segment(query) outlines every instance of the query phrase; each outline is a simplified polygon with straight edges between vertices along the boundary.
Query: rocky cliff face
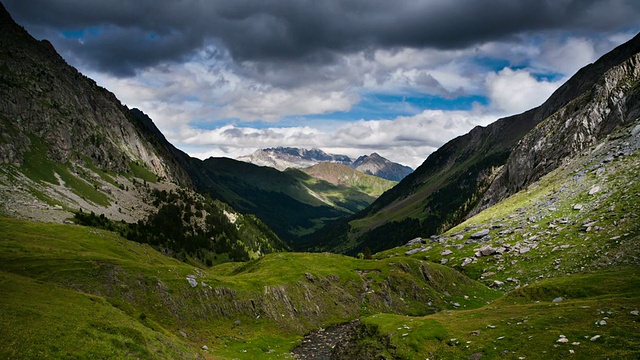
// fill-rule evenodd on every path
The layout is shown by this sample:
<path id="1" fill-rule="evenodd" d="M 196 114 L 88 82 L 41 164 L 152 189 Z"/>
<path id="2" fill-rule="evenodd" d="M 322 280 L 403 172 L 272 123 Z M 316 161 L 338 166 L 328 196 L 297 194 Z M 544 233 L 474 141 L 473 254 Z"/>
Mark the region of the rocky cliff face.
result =
<path id="1" fill-rule="evenodd" d="M 525 188 L 573 158 L 590 152 L 590 148 L 600 145 L 615 131 L 619 128 L 636 124 L 640 121 L 640 47 L 640 34 L 624 45 L 602 58 L 596 63 L 585 68 L 573 77 L 568 84 L 580 84 L 579 93 L 542 122 L 521 139 L 512 152 L 506 163 L 478 205 L 469 215 L 474 214 Z M 569 86 L 565 86 L 557 91 L 561 96 Z M 621 154 L 628 155 L 629 149 L 621 148 Z"/>
<path id="2" fill-rule="evenodd" d="M 119 172 L 130 172 L 130 162 L 138 162 L 158 176 L 176 183 L 188 184 L 188 176 L 171 158 L 162 156 L 159 149 L 154 147 L 132 120 L 128 109 L 119 102 L 114 95 L 74 69 L 63 60 L 48 41 L 36 41 L 22 28 L 15 24 L 4 8 L 0 6 L 0 92 L 2 100 L 0 104 L 0 163 L 20 166 L 24 162 L 25 154 L 31 150 L 33 141 L 41 141 L 46 148 L 46 155 L 50 160 L 63 163 L 77 161 L 84 157 L 91 159 L 97 168 Z"/>

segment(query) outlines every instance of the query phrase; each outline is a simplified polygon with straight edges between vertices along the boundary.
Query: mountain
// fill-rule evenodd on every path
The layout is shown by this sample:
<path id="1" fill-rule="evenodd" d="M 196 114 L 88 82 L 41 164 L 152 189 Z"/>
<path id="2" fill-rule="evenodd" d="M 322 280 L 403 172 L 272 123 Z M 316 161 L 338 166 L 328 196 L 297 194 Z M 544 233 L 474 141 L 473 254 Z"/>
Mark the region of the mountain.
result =
<path id="1" fill-rule="evenodd" d="M 353 161 L 346 155 L 337 155 L 329 154 L 319 149 L 304 149 L 288 147 L 278 147 L 274 148 L 260 149 L 249 155 L 238 157 L 237 160 L 246 162 L 261 166 L 266 166 L 275 168 L 282 171 L 288 168 L 304 168 L 312 166 L 322 162 L 329 162 L 341 164 L 349 164 Z"/>
<path id="2" fill-rule="evenodd" d="M 413 169 L 407 166 L 392 162 L 376 153 L 372 153 L 370 156 L 363 155 L 350 164 L 351 167 L 361 172 L 394 181 L 400 181 L 408 175 L 412 173 Z"/>
<path id="3" fill-rule="evenodd" d="M 313 249 L 355 253 L 368 246 L 375 251 L 399 245 L 408 238 L 437 234 L 463 221 L 469 216 L 525 188 L 545 174 L 600 143 L 622 126 L 638 121 L 638 51 L 640 47 L 640 37 L 637 36 L 579 71 L 554 93 L 542 105 L 521 114 L 501 119 L 486 127 L 476 127 L 467 134 L 451 140 L 428 157 L 422 165 L 393 188 L 385 193 L 368 208 L 348 220 L 340 221 L 308 241 Z"/>
<path id="4" fill-rule="evenodd" d="M 0 6 L 0 200 L 0 214 L 40 221 L 72 221 L 109 229 L 140 242 L 152 244 L 164 252 L 185 260 L 211 264 L 232 259 L 245 260 L 287 248 L 280 239 L 255 217 L 242 215 L 229 206 L 194 192 L 192 159 L 169 144 L 150 119 L 137 109 L 129 110 L 111 93 L 67 64 L 47 40 L 37 41 L 15 23 L 4 7 Z"/>
<path id="5" fill-rule="evenodd" d="M 359 157 L 355 161 L 344 155 L 339 155 L 329 154 L 319 149 L 305 149 L 286 147 L 278 147 L 258 150 L 250 155 L 240 157 L 236 160 L 247 162 L 261 166 L 267 166 L 282 170 L 289 168 L 293 168 L 304 169 L 320 163 L 326 162 L 346 165 L 363 173 L 373 175 L 388 180 L 395 181 L 399 181 L 413 171 L 411 168 L 397 163 L 392 162 L 376 153 Z"/>

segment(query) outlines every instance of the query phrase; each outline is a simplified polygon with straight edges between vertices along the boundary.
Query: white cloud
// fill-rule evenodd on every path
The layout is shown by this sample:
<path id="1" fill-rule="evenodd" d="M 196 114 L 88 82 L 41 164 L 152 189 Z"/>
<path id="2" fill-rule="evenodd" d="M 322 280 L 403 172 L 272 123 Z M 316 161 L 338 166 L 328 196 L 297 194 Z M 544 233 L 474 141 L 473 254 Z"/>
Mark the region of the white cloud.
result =
<path id="1" fill-rule="evenodd" d="M 172 143 L 196 157 L 225 156 L 233 158 L 250 153 L 259 148 L 279 146 L 314 147 L 355 157 L 375 151 L 392 160 L 415 167 L 422 163 L 430 153 L 449 140 L 465 133 L 477 125 L 486 125 L 501 117 L 521 112 L 540 105 L 571 73 L 631 36 L 611 36 L 598 40 L 549 34 L 532 40 L 526 33 L 505 41 L 495 41 L 460 50 L 445 50 L 404 48 L 371 50 L 336 56 L 334 62 L 314 65 L 293 63 L 289 66 L 234 62 L 228 54 L 211 43 L 183 63 L 169 63 L 147 68 L 132 78 L 122 79 L 98 73 L 87 74 L 112 91 L 128 106 L 139 108 L 149 115 Z M 390 104 L 387 112 L 410 113 L 410 116 L 391 116 L 377 120 L 315 120 L 307 115 L 347 111 L 360 101 L 370 101 L 377 94 L 403 95 L 408 93 L 452 98 L 471 95 L 487 97 L 489 104 L 464 111 L 449 111 L 422 109 L 410 103 Z M 492 62 L 507 65 L 497 72 Z M 551 75 L 553 80 L 547 80 L 536 74 Z M 287 116 L 287 124 L 280 123 Z"/>
<path id="2" fill-rule="evenodd" d="M 497 73 L 490 73 L 486 79 L 488 94 L 491 101 L 490 106 L 500 111 L 511 114 L 519 113 L 540 105 L 564 82 L 564 80 L 553 82 L 542 80 L 538 80 L 529 72 L 525 70 L 513 70 L 509 68 L 505 68 Z"/>
<path id="3" fill-rule="evenodd" d="M 569 38 L 563 41 L 549 41 L 545 43 L 541 49 L 539 57 L 534 58 L 533 62 L 547 68 L 553 69 L 558 72 L 570 76 L 582 67 L 594 61 L 598 58 L 599 54 L 597 54 L 592 41 L 582 38 Z"/>
<path id="4" fill-rule="evenodd" d="M 469 111 L 454 111 L 426 110 L 415 116 L 400 117 L 390 120 L 356 121 L 333 127 L 313 127 L 309 126 L 282 128 L 276 127 L 263 129 L 240 127 L 230 125 L 211 130 L 185 128 L 182 135 L 184 146 L 192 149 L 191 154 L 201 158 L 212 156 L 236 157 L 250 153 L 259 148 L 278 146 L 291 146 L 308 148 L 319 147 L 327 151 L 344 154 L 354 157 L 373 152 L 377 152 L 391 160 L 415 167 L 421 164 L 429 154 L 447 141 L 468 131 L 476 125 L 486 125 L 497 119 L 498 115 L 480 110 Z"/>

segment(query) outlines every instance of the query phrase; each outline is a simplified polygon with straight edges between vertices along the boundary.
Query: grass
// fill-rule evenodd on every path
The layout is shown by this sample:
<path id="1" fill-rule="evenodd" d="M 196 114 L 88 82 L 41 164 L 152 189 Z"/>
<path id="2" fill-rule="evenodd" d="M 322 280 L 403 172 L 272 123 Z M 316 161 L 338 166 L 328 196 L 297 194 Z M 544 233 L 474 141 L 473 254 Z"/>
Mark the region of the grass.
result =
<path id="1" fill-rule="evenodd" d="M 133 161 L 129 163 L 129 167 L 133 176 L 143 180 L 147 182 L 153 183 L 157 183 L 158 179 L 157 176 L 144 166 L 137 162 Z"/>
<path id="2" fill-rule="evenodd" d="M 64 164 L 51 161 L 47 155 L 47 147 L 41 140 L 35 137 L 31 137 L 31 143 L 30 150 L 24 156 L 24 161 L 19 170 L 32 180 L 41 183 L 45 182 L 54 185 L 61 185 L 59 179 L 63 181 L 65 186 L 77 195 L 100 206 L 107 207 L 110 205 L 110 200 L 106 195 L 97 189 L 99 183 L 83 179 L 72 174 L 72 166 L 68 163 Z M 49 203 L 53 202 L 49 198 L 37 190 L 32 188 L 32 191 L 38 198 Z"/>
<path id="3" fill-rule="evenodd" d="M 443 234 L 444 243 L 430 243 L 430 248 L 411 257 L 440 263 L 444 258 L 450 261 L 446 264 L 461 271 L 471 278 L 483 281 L 488 285 L 497 280 L 504 282 L 506 290 L 546 278 L 555 277 L 612 266 L 639 266 L 640 248 L 636 245 L 640 230 L 638 195 L 640 191 L 640 184 L 637 180 L 637 169 L 640 164 L 640 153 L 619 159 L 601 166 L 598 160 L 583 159 L 552 172 L 527 189 L 482 212 Z M 483 246 L 502 247 L 506 245 L 526 247 L 531 250 L 521 254 L 517 251 L 506 252 L 499 256 L 485 256 L 477 258 L 473 255 Z M 482 229 L 489 229 L 491 238 L 488 242 L 465 244 L 472 234 Z M 375 258 L 403 257 L 407 247 L 401 247 L 378 253 Z M 472 264 L 461 266 L 465 258 L 476 258 Z M 589 191 L 599 185 L 602 191 L 590 195 Z M 596 222 L 588 232 L 582 224 Z M 575 210 L 574 205 L 579 203 L 585 205 L 581 211 Z M 443 251 L 452 251 L 451 255 L 442 255 Z M 496 274 L 483 277 L 487 272 Z M 517 280 L 509 283 L 508 278 Z"/>
<path id="4" fill-rule="evenodd" d="M 640 301 L 640 274 L 637 268 L 612 271 L 601 271 L 548 280 L 525 288 L 503 298 L 484 308 L 464 311 L 447 311 L 420 318 L 410 318 L 394 315 L 374 315 L 364 319 L 364 323 L 372 326 L 375 330 L 374 338 L 389 338 L 394 358 L 406 359 L 419 358 L 454 359 L 467 358 L 473 354 L 480 353 L 489 358 L 565 359 L 574 356 L 578 358 L 596 358 L 627 359 L 640 357 L 640 335 L 637 316 L 631 314 L 631 310 L 636 310 Z M 551 295 L 580 292 L 561 302 L 551 302 Z M 557 343 L 561 335 L 566 336 L 570 343 Z M 601 320 L 606 318 L 607 325 L 597 325 Z M 594 335 L 600 335 L 599 340 L 589 341 Z M 549 287 L 556 290 L 549 293 Z"/>
<path id="5" fill-rule="evenodd" d="M 429 314 L 444 308 L 453 310 L 456 301 L 470 308 L 476 308 L 499 297 L 501 293 L 487 288 L 446 267 L 417 260 L 361 260 L 336 254 L 278 253 L 245 263 L 225 263 L 205 270 L 162 255 L 148 246 L 127 241 L 112 233 L 80 226 L 47 224 L 0 218 L 0 266 L 3 315 L 6 319 L 0 326 L 2 334 L 11 334 L 0 338 L 0 347 L 8 357 L 30 354 L 42 357 L 159 357 L 160 351 L 170 357 L 184 357 L 184 353 L 197 352 L 206 357 L 213 354 L 222 358 L 273 358 L 286 356 L 308 331 L 380 311 L 419 315 Z M 64 333 L 58 346 L 58 333 L 48 331 L 47 323 L 58 323 L 56 331 Z M 83 336 L 82 348 L 73 350 L 71 339 Z M 186 280 L 187 275 L 197 275 L 198 287 L 192 288 Z M 70 307 L 75 310 L 66 322 L 62 320 Z M 364 282 L 374 291 L 364 294 Z M 39 353 L 25 353 L 27 348 L 38 349 Z M 210 350 L 206 352 L 199 349 L 206 344 Z M 184 338 L 178 330 L 184 331 L 189 337 Z"/>
<path id="6" fill-rule="evenodd" d="M 185 358 L 193 356 L 194 351 L 183 343 L 162 331 L 151 329 L 142 322 L 132 318 L 110 304 L 103 298 L 44 283 L 25 277 L 0 271 L 0 315 L 1 320 L 0 333 L 2 345 L 0 349 L 0 357 L 8 359 L 61 358 L 134 358 L 143 359 L 166 358 Z"/>

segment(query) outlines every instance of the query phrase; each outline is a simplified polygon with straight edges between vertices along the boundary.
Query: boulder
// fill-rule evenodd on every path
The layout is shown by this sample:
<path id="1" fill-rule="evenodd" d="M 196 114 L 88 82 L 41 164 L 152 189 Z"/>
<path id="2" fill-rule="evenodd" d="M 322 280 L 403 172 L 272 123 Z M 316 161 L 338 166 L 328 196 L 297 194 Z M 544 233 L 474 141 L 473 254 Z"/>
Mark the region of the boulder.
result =
<path id="1" fill-rule="evenodd" d="M 599 186 L 595 186 L 591 188 L 588 194 L 591 195 L 593 195 L 601 191 L 601 187 Z"/>
<path id="2" fill-rule="evenodd" d="M 484 229 L 471 235 L 470 238 L 471 239 L 478 240 L 483 238 L 488 235 L 489 235 L 489 231 L 488 229 Z"/>
<path id="3" fill-rule="evenodd" d="M 484 246 L 478 251 L 480 252 L 482 256 L 489 256 L 495 254 L 497 251 L 497 249 L 490 246 Z"/>
<path id="4" fill-rule="evenodd" d="M 404 245 L 406 246 L 410 246 L 422 244 L 424 242 L 422 238 L 418 237 L 409 241 Z"/>
<path id="5" fill-rule="evenodd" d="M 195 275 L 188 275 L 186 276 L 187 280 L 191 286 L 192 287 L 196 287 L 198 284 L 197 280 Z"/>

